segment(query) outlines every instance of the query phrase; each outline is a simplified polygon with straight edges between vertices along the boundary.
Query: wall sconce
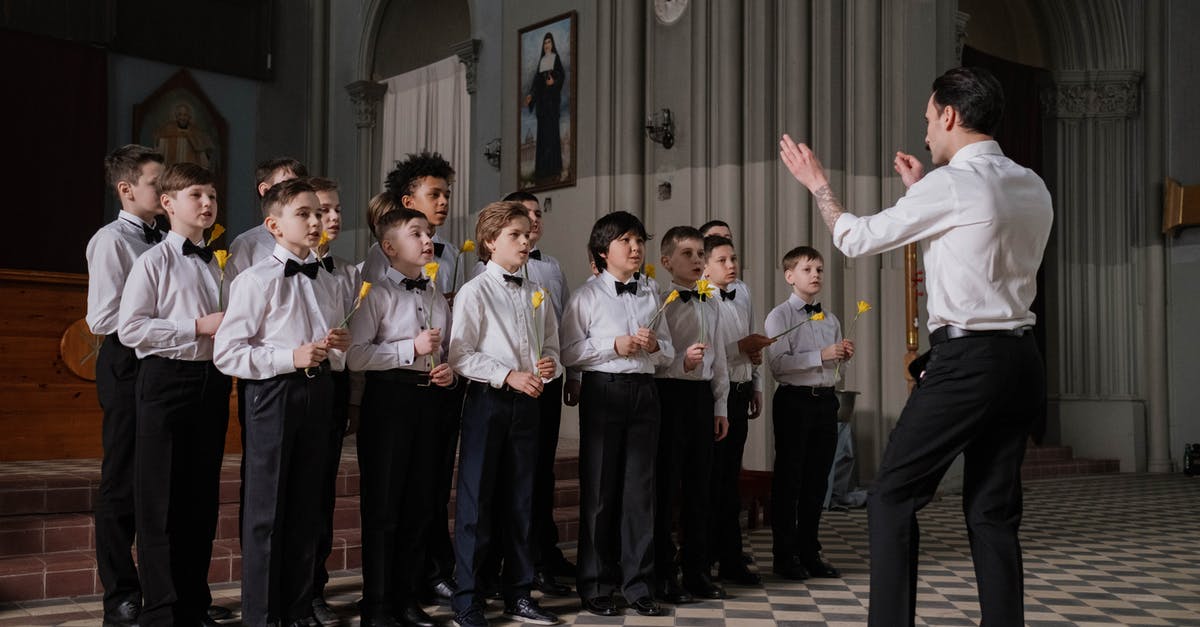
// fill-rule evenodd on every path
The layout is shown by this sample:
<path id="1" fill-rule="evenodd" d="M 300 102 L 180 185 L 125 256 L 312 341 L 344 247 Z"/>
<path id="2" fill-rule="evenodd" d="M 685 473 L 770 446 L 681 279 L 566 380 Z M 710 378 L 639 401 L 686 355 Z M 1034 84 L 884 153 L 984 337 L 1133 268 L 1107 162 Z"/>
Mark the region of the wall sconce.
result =
<path id="1" fill-rule="evenodd" d="M 670 109 L 663 108 L 647 116 L 645 127 L 648 136 L 652 141 L 662 144 L 665 149 L 669 149 L 673 146 L 674 140 L 674 130 L 673 115 Z"/>
<path id="2" fill-rule="evenodd" d="M 494 138 L 486 143 L 483 148 L 483 155 L 492 167 L 499 169 L 501 165 L 502 144 L 500 138 Z"/>

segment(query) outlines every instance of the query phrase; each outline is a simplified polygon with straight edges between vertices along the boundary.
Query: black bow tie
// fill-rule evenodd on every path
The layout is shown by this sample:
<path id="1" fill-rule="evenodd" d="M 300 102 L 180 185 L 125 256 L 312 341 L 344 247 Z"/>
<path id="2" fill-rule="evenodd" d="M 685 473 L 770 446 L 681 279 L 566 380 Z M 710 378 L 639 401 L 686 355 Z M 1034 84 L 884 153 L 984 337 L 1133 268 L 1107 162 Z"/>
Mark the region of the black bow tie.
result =
<path id="1" fill-rule="evenodd" d="M 199 246 L 188 240 L 185 240 L 182 247 L 182 252 L 184 256 L 194 255 L 198 257 L 206 264 L 212 260 L 213 256 L 213 251 L 205 247 Z"/>
<path id="2" fill-rule="evenodd" d="M 163 230 L 158 229 L 157 224 L 153 227 L 149 226 L 144 223 L 139 223 L 143 231 L 143 235 L 146 243 L 152 244 L 160 242 L 164 235 Z"/>
<path id="3" fill-rule="evenodd" d="M 539 250 L 533 250 L 529 252 L 529 256 L 531 259 L 542 260 L 542 252 Z"/>
<path id="4" fill-rule="evenodd" d="M 328 272 L 332 273 L 334 272 L 335 264 L 334 260 L 331 255 L 326 255 L 318 261 Z"/>
<path id="5" fill-rule="evenodd" d="M 722 300 L 734 300 L 736 296 L 736 289 L 727 291 L 721 288 L 720 293 Z"/>
<path id="6" fill-rule="evenodd" d="M 284 273 L 284 277 L 289 277 L 298 273 L 302 273 L 311 279 L 316 279 L 321 266 L 320 262 L 300 263 L 292 259 L 288 259 L 285 264 Z"/>
<path id="7" fill-rule="evenodd" d="M 679 298 L 682 302 L 689 302 L 690 299 L 694 298 L 701 302 L 707 302 L 707 296 L 694 290 L 678 290 Z"/>
<path id="8" fill-rule="evenodd" d="M 811 305 L 805 304 L 803 308 L 805 312 L 810 314 L 821 313 L 822 309 L 820 303 L 815 303 Z"/>
<path id="9" fill-rule="evenodd" d="M 446 244 L 442 243 L 436 243 L 435 241 L 434 246 L 435 257 L 441 257 L 444 251 Z"/>
<path id="10" fill-rule="evenodd" d="M 502 276 L 505 282 L 515 284 L 517 287 L 521 287 L 523 283 L 523 278 L 518 276 L 507 274 L 503 274 Z"/>
<path id="11" fill-rule="evenodd" d="M 427 286 L 430 280 L 426 278 L 413 279 L 405 278 L 402 280 L 402 284 L 408 291 L 419 290 L 423 291 Z"/>
<path id="12" fill-rule="evenodd" d="M 636 280 L 624 283 L 617 281 L 615 284 L 616 294 L 619 296 L 624 293 L 628 293 L 633 296 L 637 296 L 638 286 L 637 281 Z"/>

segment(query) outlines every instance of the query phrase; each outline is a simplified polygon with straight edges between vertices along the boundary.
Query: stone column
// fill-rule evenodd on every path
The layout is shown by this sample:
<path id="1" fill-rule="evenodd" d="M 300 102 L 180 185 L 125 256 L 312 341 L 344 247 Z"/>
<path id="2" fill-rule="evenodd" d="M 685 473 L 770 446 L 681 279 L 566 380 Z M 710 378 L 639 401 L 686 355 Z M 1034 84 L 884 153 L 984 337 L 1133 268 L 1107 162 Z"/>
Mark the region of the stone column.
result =
<path id="1" fill-rule="evenodd" d="M 377 113 L 387 89 L 385 84 L 367 80 L 359 80 L 347 85 L 346 90 L 354 107 L 357 132 L 356 143 L 357 147 L 356 170 L 358 174 L 356 184 L 364 207 L 369 199 L 382 190 L 381 186 L 379 160 L 379 148 L 377 138 Z M 363 253 L 369 248 L 371 236 L 368 228 L 357 229 L 355 245 L 358 252 Z"/>

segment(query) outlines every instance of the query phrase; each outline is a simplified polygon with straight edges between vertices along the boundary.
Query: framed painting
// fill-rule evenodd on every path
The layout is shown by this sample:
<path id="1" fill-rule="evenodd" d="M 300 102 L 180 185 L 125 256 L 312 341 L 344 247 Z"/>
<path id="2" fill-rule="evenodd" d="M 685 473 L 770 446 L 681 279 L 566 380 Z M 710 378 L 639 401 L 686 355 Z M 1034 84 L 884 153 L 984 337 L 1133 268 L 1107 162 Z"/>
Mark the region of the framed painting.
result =
<path id="1" fill-rule="evenodd" d="M 519 55 L 518 174 L 517 189 L 531 192 L 575 185 L 576 179 L 577 57 L 577 12 L 571 11 L 519 29 Z"/>

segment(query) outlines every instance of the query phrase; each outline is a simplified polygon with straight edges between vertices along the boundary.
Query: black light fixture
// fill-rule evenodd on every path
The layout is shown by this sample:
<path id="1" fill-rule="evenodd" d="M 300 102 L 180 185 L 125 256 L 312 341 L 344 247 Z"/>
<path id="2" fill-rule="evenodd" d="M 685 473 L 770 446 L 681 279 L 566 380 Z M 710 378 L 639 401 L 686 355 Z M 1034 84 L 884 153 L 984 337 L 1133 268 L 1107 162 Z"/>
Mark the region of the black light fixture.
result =
<path id="1" fill-rule="evenodd" d="M 674 140 L 674 128 L 673 115 L 670 109 L 663 108 L 647 116 L 645 127 L 648 137 L 653 141 L 662 145 L 665 149 L 669 149 L 673 146 Z"/>
<path id="2" fill-rule="evenodd" d="M 500 138 L 494 138 L 486 143 L 483 148 L 483 155 L 492 167 L 499 169 L 501 165 L 501 161 L 502 147 Z"/>

